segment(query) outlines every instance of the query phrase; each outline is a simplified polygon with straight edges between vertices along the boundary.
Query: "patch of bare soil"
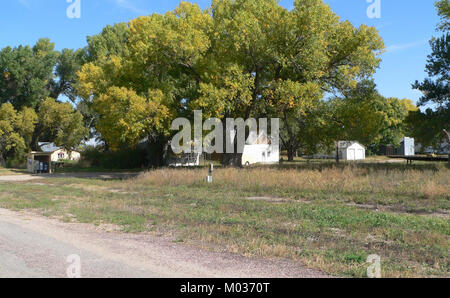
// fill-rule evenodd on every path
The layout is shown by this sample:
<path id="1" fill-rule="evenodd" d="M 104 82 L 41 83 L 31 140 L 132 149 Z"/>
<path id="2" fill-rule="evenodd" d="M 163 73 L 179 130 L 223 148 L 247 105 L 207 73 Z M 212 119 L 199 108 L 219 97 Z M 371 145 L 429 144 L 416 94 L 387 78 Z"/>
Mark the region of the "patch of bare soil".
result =
<path id="1" fill-rule="evenodd" d="M 283 198 L 263 197 L 247 197 L 246 200 L 253 201 L 260 201 L 276 203 L 308 203 L 308 201 L 298 200 L 289 199 Z"/>
<path id="2" fill-rule="evenodd" d="M 358 208 L 375 211 L 388 212 L 400 214 L 408 214 L 424 216 L 435 217 L 441 218 L 448 219 L 450 218 L 450 214 L 446 211 L 439 211 L 431 212 L 423 210 L 422 212 L 421 210 L 415 211 L 410 211 L 404 208 L 393 206 L 386 206 L 367 204 L 362 204 L 350 203 L 346 205 L 349 206 Z"/>

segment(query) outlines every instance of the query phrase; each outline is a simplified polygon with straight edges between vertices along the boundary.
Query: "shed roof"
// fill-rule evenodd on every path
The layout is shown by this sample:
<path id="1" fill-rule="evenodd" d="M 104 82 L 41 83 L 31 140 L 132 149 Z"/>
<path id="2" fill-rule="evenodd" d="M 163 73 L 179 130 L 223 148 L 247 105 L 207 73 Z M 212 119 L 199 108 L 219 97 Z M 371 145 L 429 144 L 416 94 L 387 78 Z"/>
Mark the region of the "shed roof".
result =
<path id="1" fill-rule="evenodd" d="M 54 152 L 60 149 L 62 149 L 61 148 L 57 146 L 53 143 L 47 142 L 39 142 L 38 145 L 42 152 Z"/>
<path id="2" fill-rule="evenodd" d="M 52 153 L 59 150 L 64 149 L 61 147 L 59 147 L 54 144 L 55 143 L 47 142 L 38 142 L 38 145 L 42 152 Z M 79 151 L 75 150 L 72 149 L 73 152 L 77 152 Z"/>
<path id="3" fill-rule="evenodd" d="M 355 141 L 339 141 L 338 143 L 339 149 L 346 149 L 356 144 L 364 148 L 366 147 L 362 145 L 359 142 Z"/>

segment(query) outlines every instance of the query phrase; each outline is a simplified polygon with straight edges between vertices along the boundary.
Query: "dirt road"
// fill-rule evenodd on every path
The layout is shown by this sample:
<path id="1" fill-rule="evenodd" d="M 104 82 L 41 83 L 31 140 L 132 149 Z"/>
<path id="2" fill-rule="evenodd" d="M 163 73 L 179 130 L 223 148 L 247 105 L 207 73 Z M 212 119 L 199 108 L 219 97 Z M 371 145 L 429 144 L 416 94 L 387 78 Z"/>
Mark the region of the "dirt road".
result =
<path id="1" fill-rule="evenodd" d="M 305 268 L 294 262 L 283 260 L 267 260 L 242 257 L 234 254 L 209 252 L 164 238 L 145 234 L 127 234 L 114 231 L 109 227 L 98 227 L 89 224 L 69 223 L 64 223 L 54 219 L 50 219 L 30 213 L 16 212 L 0 209 L 0 277 L 67 277 L 67 269 L 75 264 L 74 259 L 66 259 L 72 255 L 78 255 L 80 259 L 80 271 L 74 270 L 69 272 L 80 272 L 82 277 L 220 277 L 326 277 L 323 273 Z"/>
<path id="2" fill-rule="evenodd" d="M 92 172 L 93 173 L 85 172 L 81 172 L 79 173 L 67 173 L 45 174 L 28 174 L 12 175 L 8 175 L 0 176 L 0 182 L 21 182 L 35 180 L 40 179 L 63 178 L 73 178 L 96 179 L 108 180 L 115 179 L 127 179 L 135 177 L 139 175 L 139 172 L 124 172 L 108 173 L 98 172 L 100 173 Z"/>

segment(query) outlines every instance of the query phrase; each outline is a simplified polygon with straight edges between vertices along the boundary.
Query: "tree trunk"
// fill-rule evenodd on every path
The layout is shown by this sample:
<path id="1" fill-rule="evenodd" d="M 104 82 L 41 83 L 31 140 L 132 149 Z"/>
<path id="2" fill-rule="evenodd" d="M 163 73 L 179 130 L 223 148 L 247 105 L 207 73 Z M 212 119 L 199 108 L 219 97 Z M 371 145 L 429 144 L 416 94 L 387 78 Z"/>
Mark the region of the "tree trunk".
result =
<path id="1" fill-rule="evenodd" d="M 158 136 L 153 142 L 149 142 L 148 149 L 148 166 L 153 167 L 161 167 L 165 165 L 165 158 L 166 156 L 165 151 L 168 140 L 166 137 Z"/>
<path id="2" fill-rule="evenodd" d="M 296 151 L 295 149 L 291 147 L 292 148 L 288 148 L 288 160 L 289 162 L 293 162 L 295 157 L 295 153 Z"/>
<path id="3" fill-rule="evenodd" d="M 336 163 L 339 163 L 340 162 L 339 151 L 339 142 L 336 142 Z"/>
<path id="4" fill-rule="evenodd" d="M 223 166 L 229 166 L 238 167 L 242 167 L 242 158 L 243 154 L 241 153 L 223 153 L 222 156 L 222 160 L 221 162 Z"/>
<path id="5" fill-rule="evenodd" d="M 233 144 L 234 142 L 234 153 L 226 153 L 227 136 L 228 132 L 225 121 L 226 120 L 222 121 L 223 125 L 223 147 L 224 153 L 222 154 L 221 163 L 223 166 L 242 167 L 242 160 L 243 154 L 241 153 L 237 153 L 239 152 L 238 147 L 237 137 L 238 135 L 236 131 L 236 135 L 235 133 Z M 243 148 L 240 149 L 243 150 Z"/>
<path id="6" fill-rule="evenodd" d="M 0 152 L 0 167 L 6 167 L 6 162 L 5 160 L 2 152 Z"/>

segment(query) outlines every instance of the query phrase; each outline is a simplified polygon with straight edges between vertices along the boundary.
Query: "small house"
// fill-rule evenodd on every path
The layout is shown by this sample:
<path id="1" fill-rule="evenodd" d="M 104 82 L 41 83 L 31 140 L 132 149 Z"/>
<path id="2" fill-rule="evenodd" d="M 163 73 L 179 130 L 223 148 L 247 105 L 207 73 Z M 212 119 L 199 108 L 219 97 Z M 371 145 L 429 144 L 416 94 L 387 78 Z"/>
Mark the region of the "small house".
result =
<path id="1" fill-rule="evenodd" d="M 260 163 L 265 164 L 278 163 L 280 160 L 280 150 L 278 145 L 273 144 L 272 140 L 263 132 L 258 136 L 254 135 L 250 135 L 244 147 L 242 158 L 242 165 L 247 166 L 254 164 Z"/>
<path id="2" fill-rule="evenodd" d="M 41 151 L 33 151 L 28 155 L 27 166 L 28 171 L 32 173 L 52 173 L 52 164 L 61 161 L 79 161 L 81 158 L 81 153 L 75 150 L 68 151 L 60 147 L 55 146 L 53 143 L 44 142 L 42 143 L 37 143 Z"/>
<path id="3" fill-rule="evenodd" d="M 340 141 L 338 145 L 338 150 L 339 158 L 342 160 L 352 161 L 361 160 L 365 160 L 366 158 L 366 148 L 362 145 L 355 141 Z"/>
<path id="4" fill-rule="evenodd" d="M 81 158 L 81 153 L 76 150 L 74 150 L 68 151 L 60 147 L 55 146 L 55 144 L 46 142 L 41 142 L 43 143 L 38 143 L 38 145 L 43 153 L 49 153 L 50 155 L 51 162 L 63 161 L 66 160 L 75 161 L 79 161 Z"/>

